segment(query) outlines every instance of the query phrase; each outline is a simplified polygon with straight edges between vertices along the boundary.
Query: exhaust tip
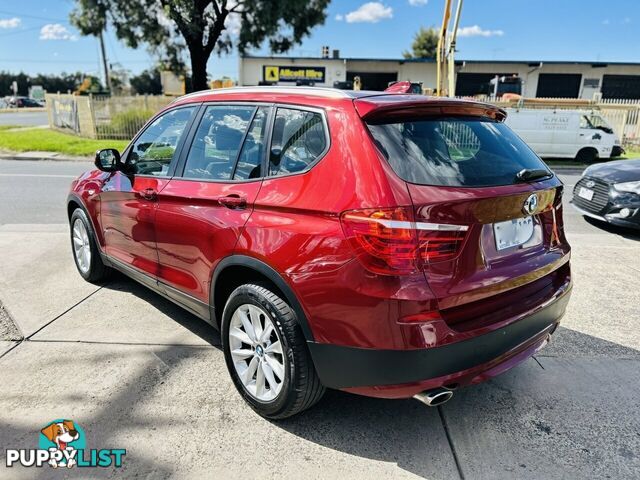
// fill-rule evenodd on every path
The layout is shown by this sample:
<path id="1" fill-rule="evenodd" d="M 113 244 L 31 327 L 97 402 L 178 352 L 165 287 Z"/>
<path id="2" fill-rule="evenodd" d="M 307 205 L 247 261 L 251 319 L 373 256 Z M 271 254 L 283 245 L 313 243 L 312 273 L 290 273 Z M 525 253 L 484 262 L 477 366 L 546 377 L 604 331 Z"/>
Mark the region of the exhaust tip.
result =
<path id="1" fill-rule="evenodd" d="M 451 399 L 453 395 L 453 391 L 443 387 L 429 390 L 416 394 L 413 398 L 430 407 L 435 407 L 441 405 L 445 403 Z"/>

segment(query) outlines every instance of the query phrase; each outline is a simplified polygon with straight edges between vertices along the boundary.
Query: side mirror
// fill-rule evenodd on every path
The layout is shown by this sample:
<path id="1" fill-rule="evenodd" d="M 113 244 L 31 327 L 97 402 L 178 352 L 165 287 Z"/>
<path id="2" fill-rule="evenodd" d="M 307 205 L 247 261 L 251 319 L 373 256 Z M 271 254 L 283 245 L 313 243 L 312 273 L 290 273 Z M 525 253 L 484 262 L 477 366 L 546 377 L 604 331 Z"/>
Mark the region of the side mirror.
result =
<path id="1" fill-rule="evenodd" d="M 120 160 L 120 154 L 117 149 L 110 148 L 104 149 L 96 151 L 94 163 L 97 168 L 102 171 L 107 172 L 114 172 L 120 170 L 122 166 Z"/>

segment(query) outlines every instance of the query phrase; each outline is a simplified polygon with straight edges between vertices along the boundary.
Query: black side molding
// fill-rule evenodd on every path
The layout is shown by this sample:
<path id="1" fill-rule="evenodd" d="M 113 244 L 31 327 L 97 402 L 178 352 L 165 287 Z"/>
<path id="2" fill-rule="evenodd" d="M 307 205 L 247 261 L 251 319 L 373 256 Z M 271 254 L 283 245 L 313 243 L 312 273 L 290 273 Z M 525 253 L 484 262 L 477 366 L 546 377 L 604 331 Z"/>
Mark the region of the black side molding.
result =
<path id="1" fill-rule="evenodd" d="M 303 309 L 292 289 L 277 271 L 265 263 L 255 258 L 244 255 L 232 255 L 225 258 L 218 264 L 213 273 L 211 282 L 210 305 L 212 310 L 211 314 L 211 318 L 215 318 L 213 309 L 215 305 L 214 295 L 216 282 L 219 276 L 226 268 L 234 266 L 243 266 L 254 270 L 263 275 L 276 285 L 286 298 L 287 302 L 291 305 L 296 315 L 299 324 L 307 342 L 312 342 L 314 338 Z"/>

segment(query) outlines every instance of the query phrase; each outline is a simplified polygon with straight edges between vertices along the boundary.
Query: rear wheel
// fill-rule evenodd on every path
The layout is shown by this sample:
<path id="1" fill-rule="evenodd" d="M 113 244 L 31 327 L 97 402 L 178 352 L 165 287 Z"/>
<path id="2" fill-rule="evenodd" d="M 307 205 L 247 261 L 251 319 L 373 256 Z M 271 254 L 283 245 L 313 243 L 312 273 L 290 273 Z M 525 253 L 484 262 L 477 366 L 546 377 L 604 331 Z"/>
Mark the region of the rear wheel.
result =
<path id="1" fill-rule="evenodd" d="M 587 163 L 593 163 L 598 157 L 598 153 L 596 149 L 590 148 L 582 148 L 577 154 L 575 158 L 576 162 Z"/>
<path id="2" fill-rule="evenodd" d="M 99 282 L 103 280 L 108 276 L 109 270 L 103 263 L 96 242 L 92 227 L 83 209 L 77 208 L 73 213 L 70 220 L 71 240 L 72 251 L 75 263 L 79 273 L 86 280 L 93 283 Z"/>
<path id="3" fill-rule="evenodd" d="M 222 337 L 226 364 L 236 387 L 247 403 L 260 415 L 273 419 L 280 419 L 292 416 L 310 407 L 320 400 L 325 390 L 319 380 L 307 349 L 305 340 L 291 308 L 281 297 L 272 291 L 270 285 L 245 284 L 232 291 L 224 309 L 222 323 Z"/>

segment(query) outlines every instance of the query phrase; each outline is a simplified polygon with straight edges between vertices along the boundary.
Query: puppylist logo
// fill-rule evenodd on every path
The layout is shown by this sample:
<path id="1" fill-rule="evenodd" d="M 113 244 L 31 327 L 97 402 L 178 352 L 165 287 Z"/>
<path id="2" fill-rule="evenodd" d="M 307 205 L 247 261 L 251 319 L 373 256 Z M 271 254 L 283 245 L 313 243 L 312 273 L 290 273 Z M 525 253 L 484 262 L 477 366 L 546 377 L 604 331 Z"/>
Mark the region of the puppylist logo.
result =
<path id="1" fill-rule="evenodd" d="M 48 424 L 40 430 L 38 449 L 6 449 L 6 466 L 11 467 L 16 464 L 28 467 L 41 467 L 47 464 L 54 468 L 63 467 L 67 468 L 80 467 L 121 467 L 126 451 L 125 449 L 87 449 L 85 435 L 83 429 L 71 420 L 59 419 Z"/>

